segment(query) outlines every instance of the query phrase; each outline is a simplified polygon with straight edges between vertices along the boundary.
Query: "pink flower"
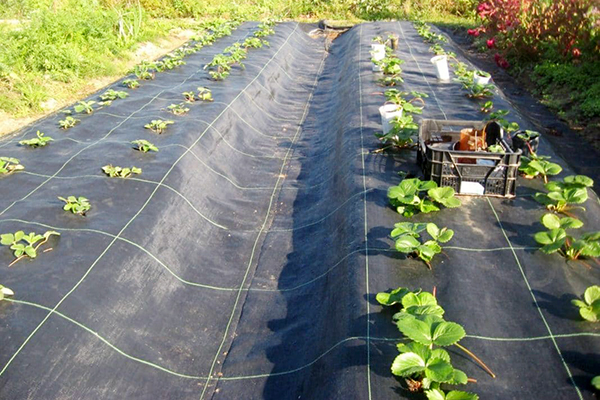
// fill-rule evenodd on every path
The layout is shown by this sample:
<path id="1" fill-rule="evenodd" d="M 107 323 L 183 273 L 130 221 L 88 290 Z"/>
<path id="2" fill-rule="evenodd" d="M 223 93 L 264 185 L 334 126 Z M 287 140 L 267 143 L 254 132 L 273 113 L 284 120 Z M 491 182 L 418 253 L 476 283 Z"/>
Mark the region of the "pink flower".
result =
<path id="1" fill-rule="evenodd" d="M 468 29 L 467 33 L 472 36 L 478 36 L 478 31 L 475 29 Z"/>
<path id="2" fill-rule="evenodd" d="M 488 49 L 491 49 L 495 47 L 495 38 L 490 38 L 492 39 L 488 39 L 486 42 Z"/>
<path id="3" fill-rule="evenodd" d="M 495 61 L 497 64 L 499 66 L 504 69 L 506 69 L 510 67 L 510 63 L 503 57 L 498 53 L 496 53 L 494 57 Z"/>
<path id="4" fill-rule="evenodd" d="M 573 48 L 572 51 L 572 53 L 573 57 L 578 58 L 580 57 L 582 53 L 581 54 L 581 50 L 577 48 Z"/>

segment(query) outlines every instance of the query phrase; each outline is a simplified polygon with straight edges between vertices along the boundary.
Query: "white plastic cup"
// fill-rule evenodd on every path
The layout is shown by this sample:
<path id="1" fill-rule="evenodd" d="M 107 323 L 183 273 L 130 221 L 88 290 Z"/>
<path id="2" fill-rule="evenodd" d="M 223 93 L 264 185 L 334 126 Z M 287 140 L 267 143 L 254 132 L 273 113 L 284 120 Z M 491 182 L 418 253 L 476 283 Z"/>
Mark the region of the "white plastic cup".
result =
<path id="1" fill-rule="evenodd" d="M 381 119 L 383 134 L 387 134 L 392 128 L 391 121 L 395 118 L 401 118 L 403 113 L 403 109 L 396 104 L 385 104 L 379 108 L 380 116 L 381 114 Z"/>
<path id="2" fill-rule="evenodd" d="M 372 67 L 372 70 L 375 72 L 382 72 L 382 70 L 383 70 L 381 65 L 380 64 L 376 64 L 374 63 Z"/>
<path id="3" fill-rule="evenodd" d="M 489 82 L 491 78 L 490 76 L 486 77 L 479 75 L 476 72 L 473 77 L 473 80 L 474 84 L 479 85 L 487 85 Z"/>
<path id="4" fill-rule="evenodd" d="M 371 44 L 371 50 L 372 58 L 377 61 L 381 61 L 382 60 L 386 57 L 385 46 L 384 44 Z"/>
<path id="5" fill-rule="evenodd" d="M 432 58 L 431 61 L 434 64 L 435 68 L 436 75 L 438 79 L 446 81 L 450 79 L 447 59 L 447 55 L 440 55 Z"/>

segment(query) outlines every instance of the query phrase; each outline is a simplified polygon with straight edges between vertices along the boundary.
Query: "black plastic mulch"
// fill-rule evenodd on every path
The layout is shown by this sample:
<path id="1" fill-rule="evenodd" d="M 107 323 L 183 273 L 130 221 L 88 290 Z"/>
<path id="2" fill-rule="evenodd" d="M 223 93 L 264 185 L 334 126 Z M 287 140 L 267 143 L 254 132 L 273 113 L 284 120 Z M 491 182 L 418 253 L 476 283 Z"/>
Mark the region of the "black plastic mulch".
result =
<path id="1" fill-rule="evenodd" d="M 400 334 L 390 322 L 391 312 L 375 304 L 375 293 L 400 286 L 431 291 L 435 285 L 448 319 L 464 324 L 469 336 L 462 342 L 488 363 L 498 376 L 495 380 L 462 354 L 452 352 L 455 364 L 479 382 L 468 387 L 483 399 L 593 398 L 589 379 L 600 372 L 600 328 L 582 321 L 569 301 L 600 279 L 598 269 L 536 252 L 532 234 L 541 228 L 542 208 L 529 196 L 542 186 L 539 181 L 521 181 L 516 200 L 464 198 L 462 208 L 414 218 L 453 228 L 457 233 L 430 271 L 421 263 L 392 253 L 389 231 L 402 218 L 387 206 L 386 189 L 399 181 L 398 170 L 417 172 L 414 153 L 372 154 L 379 145 L 373 135 L 380 127 L 377 109 L 384 101 L 369 60 L 371 37 L 395 31 L 400 37 L 399 57 L 405 60 L 403 89 L 429 93 L 423 118 L 477 119 L 478 105 L 465 98 L 458 84 L 436 82 L 428 49 L 409 22 L 360 24 L 334 41 L 326 53 L 324 40 L 307 37 L 308 27 L 292 23 L 278 24 L 267 48 L 249 51 L 245 71 L 237 68 L 225 82 L 210 82 L 201 67 L 224 47 L 252 32 L 256 24 L 245 24 L 231 35 L 187 58 L 187 65 L 144 83 L 127 98 L 82 119 L 81 125 L 65 132 L 58 130 L 59 114 L 0 142 L 0 155 L 20 158 L 26 170 L 1 179 L 0 232 L 58 230 L 62 236 L 51 243 L 55 250 L 7 268 L 13 257 L 6 248 L 0 249 L 1 283 L 15 291 L 15 302 L 0 302 L 0 397 L 52 399 L 259 399 L 416 398 L 389 372 Z M 174 118 L 163 109 L 200 85 L 212 88 L 215 103 L 192 104 L 190 114 Z M 88 196 L 94 208 L 83 218 L 64 213 L 56 196 Z M 124 180 L 105 178 L 99 168 L 107 164 L 142 167 L 142 175 Z M 38 128 L 56 140 L 45 148 L 33 150 L 16 146 L 20 137 L 31 137 Z M 600 229 L 600 205 L 594 195 L 582 216 L 588 230 Z M 130 140 L 148 138 L 161 149 L 158 153 L 141 154 L 131 149 Z M 160 137 L 142 127 L 156 117 L 176 120 Z M 497 108 L 511 108 L 499 93 L 494 100 Z M 544 142 L 540 152 L 555 155 Z"/>

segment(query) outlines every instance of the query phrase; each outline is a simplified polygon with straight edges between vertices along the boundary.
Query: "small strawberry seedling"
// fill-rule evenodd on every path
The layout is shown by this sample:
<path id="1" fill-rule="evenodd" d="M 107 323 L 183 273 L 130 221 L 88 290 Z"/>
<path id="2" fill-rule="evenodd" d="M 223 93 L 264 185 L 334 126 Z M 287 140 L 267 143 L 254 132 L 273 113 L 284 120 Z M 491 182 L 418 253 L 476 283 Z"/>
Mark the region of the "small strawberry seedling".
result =
<path id="1" fill-rule="evenodd" d="M 494 105 L 493 106 L 493 101 L 487 101 L 481 106 L 480 111 L 483 113 L 488 113 L 493 109 Z"/>
<path id="2" fill-rule="evenodd" d="M 387 89 L 384 94 L 385 94 L 387 101 L 391 102 L 400 106 L 404 112 L 408 113 L 421 114 L 425 104 L 424 98 L 428 97 L 427 93 L 415 92 L 417 91 L 408 92 L 400 91 L 396 89 Z M 414 105 L 413 103 L 418 101 L 422 105 L 419 107 Z M 410 95 L 412 97 L 409 99 L 405 98 Z"/>
<path id="3" fill-rule="evenodd" d="M 411 217 L 418 212 L 424 213 L 428 213 L 440 210 L 440 206 L 442 205 L 448 208 L 453 208 L 461 206 L 460 200 L 456 198 L 454 189 L 450 187 L 440 187 L 433 181 L 422 181 L 416 177 L 411 179 L 404 179 L 399 185 L 390 187 L 388 191 L 388 197 L 392 206 L 401 214 L 406 217 Z M 426 196 L 421 195 L 426 192 Z"/>
<path id="4" fill-rule="evenodd" d="M 499 110 L 489 114 L 483 121 L 495 121 L 499 123 L 507 134 L 514 132 L 519 130 L 520 126 L 517 122 L 509 122 L 505 117 L 509 114 L 509 110 Z"/>
<path id="5" fill-rule="evenodd" d="M 195 102 L 195 93 L 192 91 L 187 91 L 189 92 L 184 92 L 182 93 L 186 102 L 189 103 Z"/>
<path id="6" fill-rule="evenodd" d="M 587 288 L 585 292 L 583 297 L 583 301 L 578 299 L 572 300 L 572 304 L 578 307 L 581 317 L 588 321 L 592 322 L 596 322 L 600 321 L 600 286 L 595 285 Z"/>
<path id="7" fill-rule="evenodd" d="M 554 214 L 549 213 L 544 215 L 541 219 L 542 224 L 549 230 L 536 233 L 533 238 L 542 246 L 540 249 L 543 253 L 550 254 L 557 252 L 569 260 L 575 260 L 581 257 L 600 257 L 600 232 L 594 232 L 583 234 L 581 238 L 577 239 L 567 234 L 567 229 L 579 229 L 584 225 L 580 220 L 569 217 L 565 217 L 561 218 Z"/>
<path id="8" fill-rule="evenodd" d="M 41 235 L 32 232 L 27 236 L 23 231 L 19 231 L 13 234 L 9 233 L 0 235 L 0 245 L 9 246 L 16 258 L 9 266 L 10 267 L 20 260 L 27 257 L 33 259 L 37 257 L 37 250 L 48 241 L 50 237 L 54 235 L 59 236 L 60 234 L 54 231 L 48 231 Z M 47 248 L 44 252 L 51 250 Z"/>
<path id="9" fill-rule="evenodd" d="M 101 100 L 105 101 L 109 100 L 112 101 L 118 99 L 122 99 L 127 98 L 129 94 L 127 92 L 123 91 L 116 91 L 112 89 L 110 89 L 100 96 Z"/>
<path id="10" fill-rule="evenodd" d="M 160 120 L 152 120 L 151 123 L 145 125 L 144 127 L 153 131 L 159 134 L 162 134 L 166 129 L 168 125 L 173 124 L 174 124 L 174 121 L 168 120 L 162 120 L 158 119 Z"/>
<path id="11" fill-rule="evenodd" d="M 139 82 L 137 80 L 133 79 L 127 79 L 122 82 L 122 84 L 125 86 L 131 89 L 134 89 L 140 86 Z"/>
<path id="12" fill-rule="evenodd" d="M 15 158 L 5 157 L 0 157 L 0 175 L 7 175 L 13 172 L 24 169 L 24 166 L 20 164 L 19 160 Z"/>
<path id="13" fill-rule="evenodd" d="M 260 48 L 264 46 L 262 45 L 269 45 L 269 42 L 263 39 L 258 38 L 254 37 L 250 37 L 252 38 L 248 38 L 241 44 L 245 48 Z"/>
<path id="14" fill-rule="evenodd" d="M 542 177 L 545 183 L 548 183 L 548 175 L 557 175 L 562 171 L 562 167 L 558 164 L 547 161 L 552 157 L 546 156 L 538 156 L 536 152 L 531 152 L 529 157 L 523 155 L 521 159 L 521 164 L 519 167 L 519 171 L 525 174 L 525 178 L 532 179 L 538 176 Z"/>
<path id="15" fill-rule="evenodd" d="M 545 188 L 550 192 L 544 193 L 539 192 L 534 195 L 534 199 L 540 203 L 545 205 L 547 209 L 554 212 L 568 214 L 569 209 L 579 208 L 585 210 L 585 208 L 576 205 L 585 202 L 589 198 L 587 188 L 592 187 L 594 183 L 592 179 L 583 175 L 567 176 L 560 182 L 553 181 L 545 184 Z"/>
<path id="16" fill-rule="evenodd" d="M 134 174 L 141 174 L 143 169 L 137 167 L 125 168 L 120 167 L 111 165 L 107 165 L 102 168 L 103 172 L 110 177 L 127 178 Z"/>
<path id="17" fill-rule="evenodd" d="M 59 126 L 63 129 L 65 129 L 65 130 L 73 127 L 81 120 L 77 119 L 76 119 L 70 116 L 67 116 L 64 120 L 60 120 L 59 122 Z"/>
<path id="18" fill-rule="evenodd" d="M 391 121 L 392 128 L 387 134 L 379 133 L 375 133 L 375 135 L 383 144 L 385 146 L 375 151 L 376 152 L 381 152 L 389 148 L 393 147 L 400 149 L 412 147 L 413 143 L 413 137 L 417 134 L 418 126 L 414 121 L 413 116 L 409 114 L 407 114 L 395 119 Z"/>
<path id="19" fill-rule="evenodd" d="M 211 90 L 205 87 L 199 87 L 197 88 L 198 92 L 198 98 L 203 101 L 213 102 L 212 92 Z"/>
<path id="20" fill-rule="evenodd" d="M 184 103 L 179 103 L 181 104 L 172 104 L 168 106 L 168 110 L 172 112 L 173 114 L 178 115 L 182 115 L 186 113 L 191 109 L 187 108 Z"/>
<path id="21" fill-rule="evenodd" d="M 209 71 L 209 76 L 210 74 L 211 78 L 218 81 L 223 80 L 230 75 L 230 72 L 226 71 L 220 71 L 222 72 L 216 71 Z"/>
<path id="22" fill-rule="evenodd" d="M 94 112 L 93 105 L 97 102 L 93 101 L 79 101 L 77 105 L 74 106 L 74 110 L 79 113 L 83 113 L 90 114 Z"/>
<path id="23" fill-rule="evenodd" d="M 70 211 L 74 214 L 84 216 L 87 211 L 91 208 L 91 204 L 90 204 L 88 199 L 82 196 L 78 197 L 73 196 L 69 196 L 65 198 L 59 196 L 58 199 L 66 203 L 63 208 L 66 211 Z"/>
<path id="24" fill-rule="evenodd" d="M 408 222 L 395 223 L 395 229 L 391 231 L 391 236 L 395 241 L 395 247 L 397 251 L 407 254 L 413 254 L 425 262 L 428 268 L 432 270 L 431 262 L 435 255 L 442 252 L 442 248 L 439 243 L 445 243 L 451 240 L 454 234 L 454 231 L 445 227 L 440 229 L 435 223 L 419 224 L 415 224 Z M 425 229 L 432 238 L 422 243 L 417 239 L 422 235 L 419 234 Z"/>
<path id="25" fill-rule="evenodd" d="M 135 149 L 144 153 L 146 153 L 150 151 L 158 152 L 159 150 L 157 146 L 148 141 L 143 139 L 141 139 L 130 142 L 136 146 Z"/>
<path id="26" fill-rule="evenodd" d="M 37 131 L 36 135 L 37 137 L 32 139 L 24 140 L 20 141 L 19 144 L 24 145 L 26 145 L 34 148 L 38 147 L 42 147 L 46 146 L 49 142 L 54 140 L 52 138 L 48 136 L 44 136 L 44 133 Z"/>

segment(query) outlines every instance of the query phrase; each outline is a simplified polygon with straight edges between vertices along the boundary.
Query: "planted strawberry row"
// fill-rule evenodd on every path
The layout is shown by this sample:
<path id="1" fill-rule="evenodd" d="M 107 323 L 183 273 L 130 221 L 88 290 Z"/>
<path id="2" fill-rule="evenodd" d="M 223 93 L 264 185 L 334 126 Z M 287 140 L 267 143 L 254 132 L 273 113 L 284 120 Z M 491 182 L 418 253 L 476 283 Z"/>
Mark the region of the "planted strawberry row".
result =
<path id="1" fill-rule="evenodd" d="M 405 342 L 398 345 L 399 354 L 392 364 L 392 374 L 405 378 L 409 391 L 423 391 L 428 399 L 457 399 L 476 400 L 478 396 L 471 393 L 453 390 L 446 393 L 441 384 L 466 384 L 468 379 L 465 373 L 453 367 L 448 353 L 440 347 L 456 344 L 466 334 L 459 324 L 444 321 L 442 317 L 444 312 L 431 293 L 411 292 L 403 287 L 388 293 L 379 293 L 376 298 L 382 305 L 391 306 L 402 303 L 403 309 L 393 317 L 399 329 L 405 336 Z M 403 150 L 414 148 L 414 137 L 417 133 L 418 127 L 412 114 L 421 114 L 428 94 L 417 92 L 405 92 L 393 87 L 383 91 L 387 102 L 380 108 L 383 132 L 375 135 L 383 145 L 376 153 L 392 149 Z M 418 213 L 428 213 L 438 211 L 444 207 L 453 208 L 461 205 L 452 188 L 439 186 L 434 182 L 411 177 L 388 189 L 388 198 L 392 207 L 407 219 Z M 442 244 L 449 242 L 454 237 L 454 231 L 446 227 L 439 227 L 434 223 L 416 223 L 405 221 L 395 224 L 390 236 L 394 241 L 396 251 L 421 259 L 431 270 L 433 257 L 442 252 Z M 372 53 L 373 70 L 384 74 L 377 82 L 386 87 L 403 84 L 401 65 L 403 61 L 396 57 L 391 48 L 385 43 L 394 43 L 393 36 L 386 41 L 379 37 L 373 38 Z"/>
<path id="2" fill-rule="evenodd" d="M 230 22 L 215 25 L 209 24 L 204 27 L 212 32 L 206 31 L 193 38 L 196 43 L 178 49 L 161 60 L 154 62 L 143 61 L 132 70 L 138 79 L 125 79 L 121 84 L 133 90 L 141 85 L 138 80 L 154 80 L 156 73 L 172 69 L 185 64 L 184 57 L 197 51 L 204 46 L 213 43 L 219 38 L 230 34 L 237 23 Z M 48 242 L 51 236 L 60 234 L 51 230 L 41 235 L 31 232 L 28 236 L 22 231 L 0 235 L 0 244 L 11 248 L 15 257 L 10 266 L 25 258 L 33 259 L 37 257 L 39 247 Z M 229 56 L 242 66 L 241 60 L 246 58 L 248 48 L 259 48 L 268 43 L 263 37 L 273 34 L 274 22 L 266 22 L 259 25 L 253 36 L 224 49 Z M 184 102 L 168 106 L 168 110 L 178 117 L 189 111 L 188 105 L 197 101 L 212 102 L 213 98 L 211 90 L 205 87 L 198 87 L 196 91 L 183 92 Z M 83 217 L 91 209 L 92 205 L 87 197 L 79 196 L 58 197 L 64 204 L 64 210 Z M 142 173 L 142 169 L 137 167 L 122 167 L 109 164 L 102 167 L 102 171 L 109 177 L 124 179 Z M 7 175 L 25 168 L 16 158 L 0 157 L 0 175 Z M 100 96 L 99 107 L 105 107 L 111 105 L 113 101 L 126 98 L 129 93 L 110 89 Z M 36 138 L 20 141 L 19 144 L 34 147 L 44 147 L 54 139 L 37 130 Z M 143 127 L 161 135 L 175 121 L 155 119 Z M 160 151 L 157 146 L 145 139 L 131 141 L 134 149 L 144 153 Z M 79 101 L 74 107 L 76 113 L 92 114 L 95 110 L 96 101 Z M 59 121 L 59 126 L 65 130 L 73 127 L 81 121 L 69 115 L 63 120 Z M 6 296 L 14 295 L 12 290 L 0 285 L 0 301 Z M 72 114 L 72 110 L 65 110 L 65 114 Z M 43 252 L 53 250 L 49 248 Z"/>

